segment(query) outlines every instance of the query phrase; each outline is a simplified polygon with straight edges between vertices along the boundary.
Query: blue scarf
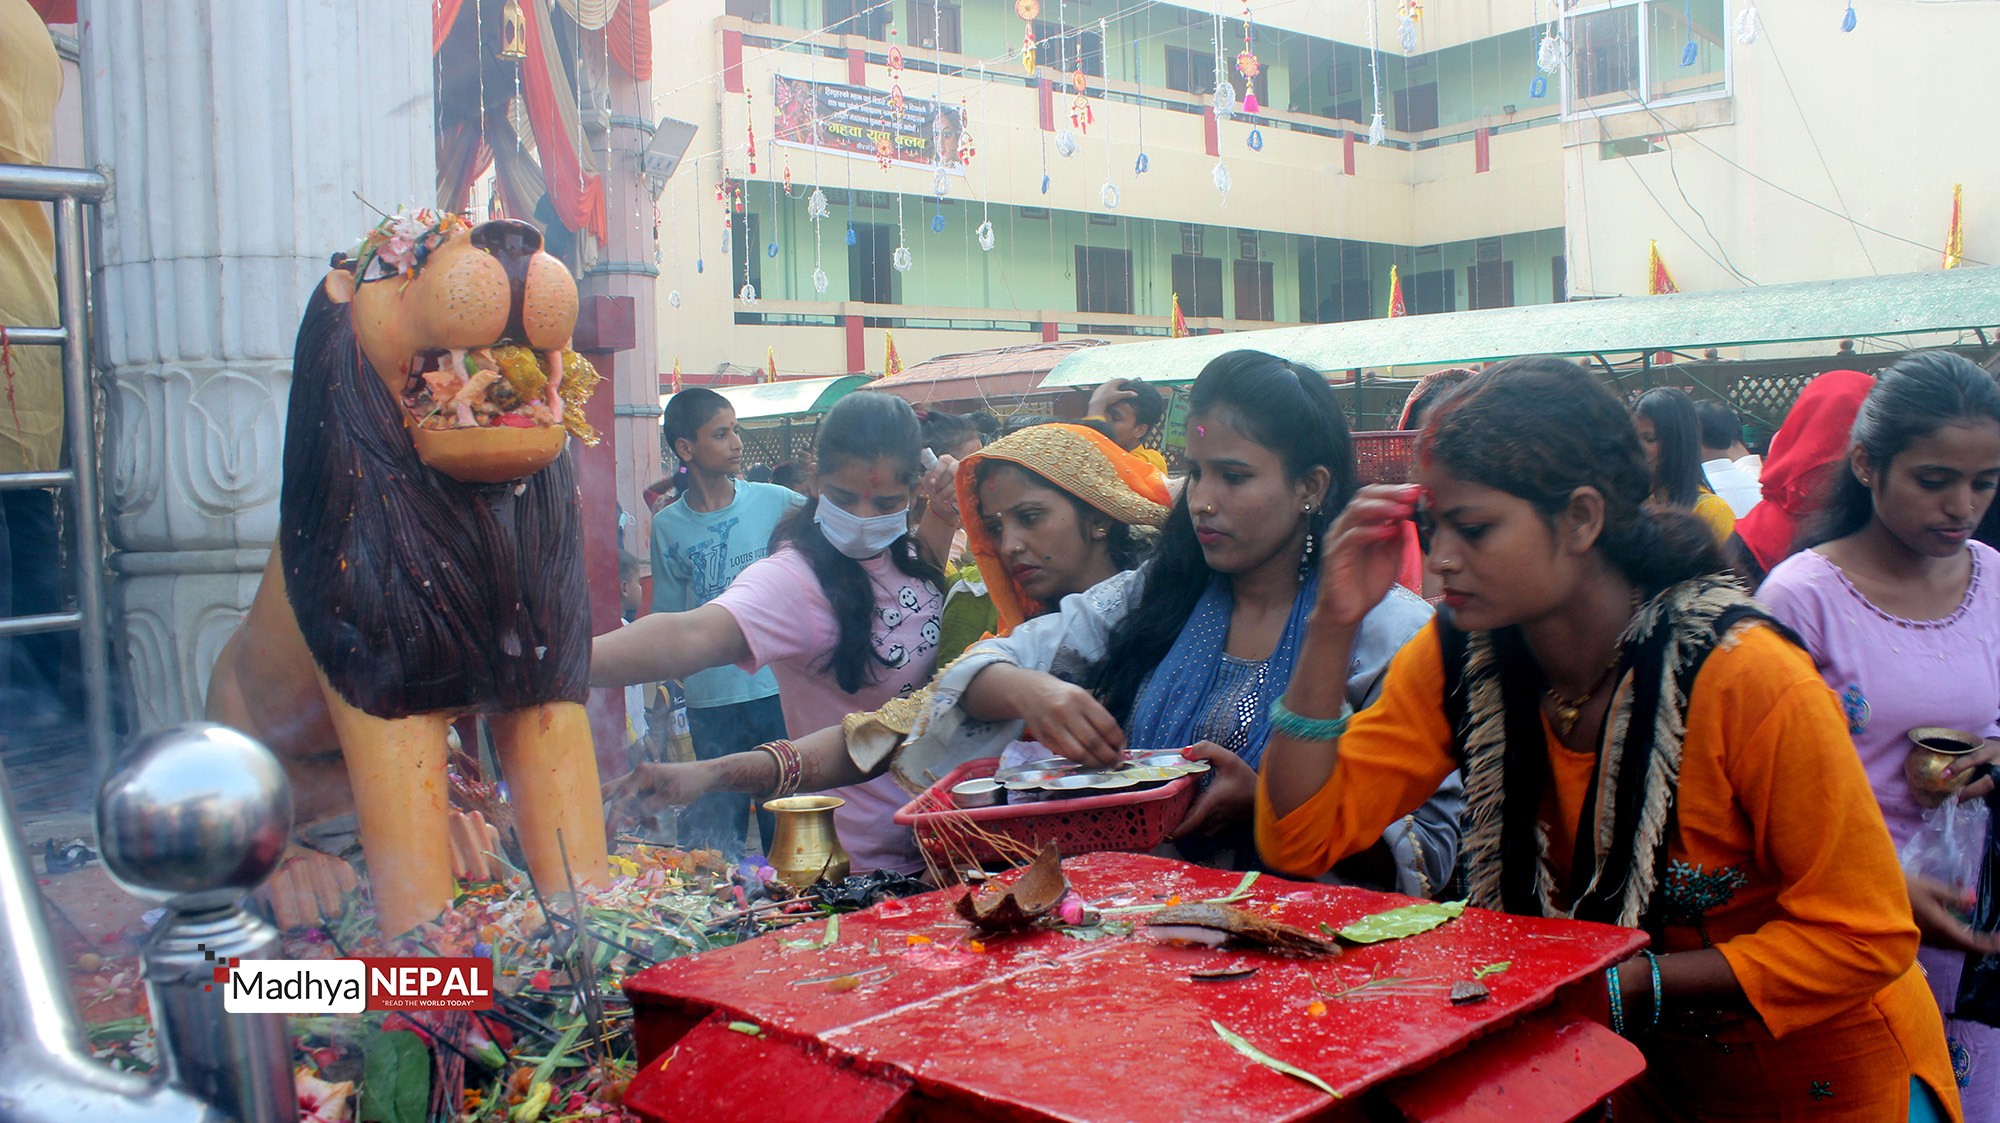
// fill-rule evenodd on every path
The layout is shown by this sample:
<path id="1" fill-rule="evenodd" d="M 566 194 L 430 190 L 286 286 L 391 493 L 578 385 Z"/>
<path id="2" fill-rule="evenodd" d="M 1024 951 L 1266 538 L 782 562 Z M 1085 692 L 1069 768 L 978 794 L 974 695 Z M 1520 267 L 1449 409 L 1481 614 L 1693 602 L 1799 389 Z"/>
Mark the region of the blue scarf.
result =
<path id="1" fill-rule="evenodd" d="M 1142 751 L 1182 748 L 1196 741 L 1195 731 L 1209 710 L 1232 617 L 1233 599 L 1228 579 L 1221 574 L 1213 577 L 1165 658 L 1139 690 L 1127 727 L 1129 748 Z M 1242 758 L 1256 768 L 1269 737 L 1269 707 L 1289 683 L 1299 642 L 1304 636 L 1307 616 L 1316 596 L 1318 571 L 1316 566 L 1297 593 L 1283 633 L 1269 659 L 1256 696 Z"/>

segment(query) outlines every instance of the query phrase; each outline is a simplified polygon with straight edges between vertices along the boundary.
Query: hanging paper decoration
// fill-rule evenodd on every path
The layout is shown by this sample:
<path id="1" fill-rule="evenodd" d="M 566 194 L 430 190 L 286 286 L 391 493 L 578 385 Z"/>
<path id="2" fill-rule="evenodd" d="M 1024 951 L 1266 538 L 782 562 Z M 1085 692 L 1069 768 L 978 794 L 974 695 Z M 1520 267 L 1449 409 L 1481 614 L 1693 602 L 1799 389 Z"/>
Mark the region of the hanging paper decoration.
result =
<path id="1" fill-rule="evenodd" d="M 821 266 L 816 266 L 811 275 L 811 282 L 817 294 L 823 294 L 827 291 L 829 280 L 828 275 Z"/>
<path id="2" fill-rule="evenodd" d="M 777 369 L 775 365 L 774 348 L 767 346 L 767 366 L 759 380 L 766 383 L 776 382 L 778 378 Z"/>
<path id="3" fill-rule="evenodd" d="M 1219 161 L 1212 170 L 1212 181 L 1221 196 L 1225 207 L 1231 190 L 1232 182 L 1231 175 L 1225 163 Z"/>
<path id="4" fill-rule="evenodd" d="M 960 128 L 956 150 L 956 157 L 961 168 L 969 168 L 978 154 L 968 124 L 970 117 L 966 99 L 961 97 Z"/>
<path id="5" fill-rule="evenodd" d="M 1379 146 L 1386 138 L 1385 116 L 1382 106 L 1380 70 L 1380 43 L 1377 6 L 1371 1 L 1367 6 L 1367 25 L 1373 108 L 1371 121 L 1367 136 L 1370 146 Z"/>
<path id="6" fill-rule="evenodd" d="M 779 255 L 780 248 L 777 242 L 773 241 L 767 244 L 766 250 L 768 258 L 775 258 Z"/>
<path id="7" fill-rule="evenodd" d="M 1856 13 L 1850 0 L 1844 13 L 1841 23 L 1841 32 L 1846 33 L 1854 31 L 1857 23 Z"/>
<path id="8" fill-rule="evenodd" d="M 1421 0 L 1401 0 L 1398 6 L 1399 20 L 1399 39 L 1403 53 L 1408 56 L 1414 53 L 1417 45 L 1417 23 L 1422 17 Z"/>
<path id="9" fill-rule="evenodd" d="M 1739 43 L 1749 45 L 1755 42 L 1761 30 L 1761 18 L 1754 3 L 1747 3 L 1739 13 L 1735 23 L 1735 33 Z"/>
<path id="10" fill-rule="evenodd" d="M 990 251 L 995 247 L 996 241 L 995 232 L 991 221 L 987 220 L 982 222 L 976 231 L 976 237 L 982 251 Z"/>
<path id="11" fill-rule="evenodd" d="M 501 45 L 497 55 L 501 60 L 519 61 L 526 58 L 526 18 L 519 0 L 506 0 L 502 13 Z"/>
<path id="12" fill-rule="evenodd" d="M 1031 24 L 1029 29 L 1025 32 L 1021 48 L 1021 61 L 1024 72 L 1031 76 L 1034 74 L 1036 66 L 1036 44 Z"/>
<path id="13" fill-rule="evenodd" d="M 1150 164 L 1149 156 L 1145 152 L 1141 151 L 1136 158 L 1134 169 L 1136 174 L 1144 174 L 1149 170 Z"/>
<path id="14" fill-rule="evenodd" d="M 682 296 L 679 290 L 676 289 L 669 292 L 667 299 L 670 307 L 678 310 L 682 305 Z"/>
<path id="15" fill-rule="evenodd" d="M 1226 68 L 1218 61 L 1214 74 L 1215 86 L 1212 97 L 1214 114 L 1218 122 L 1225 121 L 1232 117 L 1236 108 L 1235 89 L 1228 79 Z M 1225 59 L 1222 44 L 1222 17 L 1219 12 L 1214 15 L 1212 22 L 1212 43 L 1213 57 L 1218 60 Z"/>
<path id="16" fill-rule="evenodd" d="M 900 84 L 892 85 L 889 98 L 889 102 L 892 109 L 899 118 L 904 114 L 906 105 L 906 98 Z"/>
<path id="17" fill-rule="evenodd" d="M 1045 172 L 1042 178 L 1040 188 L 1041 193 L 1045 195 L 1049 193 L 1050 189 L 1051 181 L 1049 174 Z"/>
<path id="18" fill-rule="evenodd" d="M 1075 134 L 1070 129 L 1063 129 L 1056 134 L 1054 145 L 1056 151 L 1059 156 L 1067 158 L 1075 155 L 1079 148 Z"/>
<path id="19" fill-rule="evenodd" d="M 894 152 L 890 140 L 885 136 L 876 138 L 875 147 L 875 155 L 882 168 L 887 171 L 893 162 Z"/>
<path id="20" fill-rule="evenodd" d="M 1119 189 L 1112 182 L 1106 181 L 1100 191 L 1100 199 L 1104 207 L 1108 209 L 1116 209 L 1119 203 L 1120 197 Z"/>
<path id="21" fill-rule="evenodd" d="M 747 86 L 744 93 L 746 118 L 746 147 L 747 175 L 755 175 L 757 171 L 756 159 L 757 154 L 754 124 L 755 119 L 754 104 L 754 96 Z"/>
<path id="22" fill-rule="evenodd" d="M 1400 281 L 1398 267 L 1392 263 L 1390 291 L 1387 313 L 1388 317 L 1393 318 L 1408 315 Z"/>
<path id="23" fill-rule="evenodd" d="M 808 197 L 808 205 L 807 209 L 809 218 L 816 221 L 826 218 L 828 211 L 828 200 L 823 190 L 816 186 Z"/>
<path id="24" fill-rule="evenodd" d="M 674 361 L 670 379 L 670 389 L 672 393 L 679 393 L 683 387 L 680 361 L 677 356 Z M 673 296 L 679 296 L 676 291 Z"/>
<path id="25" fill-rule="evenodd" d="M 744 304 L 749 305 L 757 303 L 758 299 L 758 294 L 754 285 L 746 282 L 739 291 L 738 296 Z"/>
<path id="26" fill-rule="evenodd" d="M 851 247 L 857 244 L 858 239 L 854 226 L 850 223 L 846 226 L 845 237 L 845 244 Z"/>
<path id="27" fill-rule="evenodd" d="M 1529 95 L 1531 99 L 1539 99 L 1545 96 L 1547 91 L 1547 80 L 1545 76 L 1539 74 L 1531 81 Z"/>
<path id="28" fill-rule="evenodd" d="M 950 177 L 946 171 L 940 166 L 934 173 L 932 185 L 932 190 L 935 197 L 940 200 L 946 198 L 949 192 Z"/>
<path id="29" fill-rule="evenodd" d="M 1681 55 L 1680 65 L 1685 68 L 1694 66 L 1698 58 L 1699 51 L 1694 32 L 1694 25 L 1691 7 L 1692 0 L 1687 0 L 1684 15 L 1684 19 L 1688 28 L 1688 36 Z"/>
<path id="30" fill-rule="evenodd" d="M 892 265 L 899 272 L 906 272 L 913 266 L 913 256 L 911 250 L 905 245 L 899 245 L 892 254 Z"/>
<path id="31" fill-rule="evenodd" d="M 1259 128 L 1252 128 L 1246 139 L 1247 146 L 1254 151 L 1262 151 L 1264 144 L 1264 139 Z"/>
<path id="32" fill-rule="evenodd" d="M 1648 285 L 1648 295 L 1678 293 L 1678 288 L 1666 266 L 1655 241 L 1650 241 L 1649 246 Z"/>
<path id="33" fill-rule="evenodd" d="M 946 221 L 941 211 L 934 214 L 930 222 L 930 228 L 935 233 L 943 233 L 946 228 Z"/>
<path id="34" fill-rule="evenodd" d="M 892 265 L 899 272 L 907 272 L 913 264 L 912 254 L 907 245 L 903 197 L 899 194 L 897 198 L 897 221 L 899 244 L 892 254 Z"/>
<path id="35" fill-rule="evenodd" d="M 1073 126 L 1076 130 L 1087 134 L 1089 126 L 1094 122 L 1094 111 L 1086 94 L 1085 72 L 1080 67 L 1073 72 L 1071 81 L 1073 93 L 1070 110 L 1070 118 Z"/>

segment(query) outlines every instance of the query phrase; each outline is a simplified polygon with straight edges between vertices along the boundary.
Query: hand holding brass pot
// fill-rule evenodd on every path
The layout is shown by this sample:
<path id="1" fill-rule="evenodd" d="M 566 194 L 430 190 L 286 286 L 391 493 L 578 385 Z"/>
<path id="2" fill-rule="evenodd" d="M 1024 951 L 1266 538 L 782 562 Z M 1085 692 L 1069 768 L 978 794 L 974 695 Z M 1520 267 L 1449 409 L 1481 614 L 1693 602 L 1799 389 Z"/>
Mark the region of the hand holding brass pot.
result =
<path id="1" fill-rule="evenodd" d="M 1936 807 L 1961 790 L 1975 778 L 1978 770 L 1967 767 L 1950 776 L 1946 775 L 1947 770 L 1966 763 L 1966 758 L 1983 747 L 1985 739 L 1973 733 L 1941 727 L 1919 727 L 1908 732 L 1912 747 L 1904 762 L 1904 775 L 1920 802 L 1929 807 Z"/>

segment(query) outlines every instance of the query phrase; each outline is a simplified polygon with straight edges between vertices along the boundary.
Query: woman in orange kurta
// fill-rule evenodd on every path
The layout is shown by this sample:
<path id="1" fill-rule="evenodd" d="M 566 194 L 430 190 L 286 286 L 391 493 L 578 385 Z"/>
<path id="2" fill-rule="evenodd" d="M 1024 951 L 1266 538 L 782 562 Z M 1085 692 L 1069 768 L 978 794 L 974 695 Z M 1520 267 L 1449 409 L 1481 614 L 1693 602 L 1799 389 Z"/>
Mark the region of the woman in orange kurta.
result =
<path id="1" fill-rule="evenodd" d="M 1319 603 L 1261 767 L 1256 825 L 1262 857 L 1276 868 L 1312 875 L 1362 847 L 1462 766 L 1468 795 L 1462 868 L 1475 906 L 1644 927 L 1653 936 L 1653 952 L 1610 969 L 1602 983 L 1606 1017 L 1647 1053 L 1649 1079 L 1619 1098 L 1619 1119 L 1958 1119 L 1958 1104 L 1934 1002 L 1914 964 L 1917 936 L 1890 838 L 1845 736 L 1845 719 L 1805 653 L 1720 573 L 1713 537 L 1692 517 L 1645 506 L 1650 484 L 1632 426 L 1614 396 L 1571 363 L 1545 359 L 1512 362 L 1475 376 L 1426 427 L 1420 488 L 1368 488 L 1333 529 Z M 1448 613 L 1416 636 L 1391 665 L 1380 701 L 1359 715 L 1343 714 L 1338 688 L 1355 620 L 1386 591 L 1401 558 L 1401 521 L 1415 517 L 1429 534 L 1430 566 L 1444 584 Z"/>

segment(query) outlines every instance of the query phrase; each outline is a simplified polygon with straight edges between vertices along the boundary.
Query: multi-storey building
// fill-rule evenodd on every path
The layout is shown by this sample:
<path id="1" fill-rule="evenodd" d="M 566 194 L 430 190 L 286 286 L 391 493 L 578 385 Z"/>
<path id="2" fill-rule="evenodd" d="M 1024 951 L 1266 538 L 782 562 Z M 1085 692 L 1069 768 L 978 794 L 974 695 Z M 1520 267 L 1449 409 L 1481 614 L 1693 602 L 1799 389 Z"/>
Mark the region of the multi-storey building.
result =
<path id="1" fill-rule="evenodd" d="M 663 365 L 759 364 L 770 347 L 786 372 L 881 371 L 889 329 L 904 361 L 1037 339 L 1167 333 L 1175 294 L 1194 331 L 1385 316 L 1393 266 L 1412 314 L 1646 292 L 1648 243 L 1656 241 L 1684 289 L 1937 268 L 1956 182 L 1967 185 L 1967 261 L 2000 249 L 1989 192 L 2000 156 L 1963 129 L 1952 105 L 1984 104 L 1975 52 L 2000 29 L 2000 9 L 1966 4 L 1870 4 L 1847 33 L 1839 6 L 1712 0 L 1431 0 L 1259 0 L 1222 10 L 1143 0 L 677 0 L 654 10 L 659 112 L 700 126 L 688 159 L 659 201 Z M 1217 80 L 1256 97 L 1218 114 Z M 1247 31 L 1256 77 L 1237 67 Z M 956 168 L 961 131 L 977 153 Z"/>

